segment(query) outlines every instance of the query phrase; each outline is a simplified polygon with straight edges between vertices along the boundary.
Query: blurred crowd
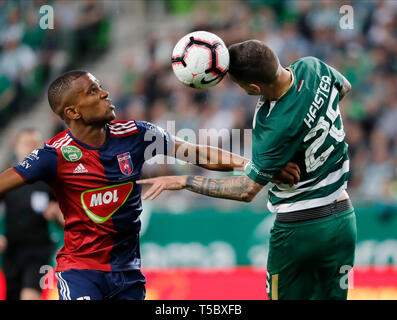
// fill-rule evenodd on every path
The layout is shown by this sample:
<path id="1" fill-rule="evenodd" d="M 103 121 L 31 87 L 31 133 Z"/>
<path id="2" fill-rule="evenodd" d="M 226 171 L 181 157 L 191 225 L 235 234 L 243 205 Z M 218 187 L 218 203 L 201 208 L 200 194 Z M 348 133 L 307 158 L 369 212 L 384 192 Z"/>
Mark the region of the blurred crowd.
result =
<path id="1" fill-rule="evenodd" d="M 48 80 L 66 68 L 72 68 L 77 63 L 82 63 L 88 59 L 99 57 L 108 47 L 110 31 L 110 22 L 101 3 L 94 0 L 71 1 L 65 0 L 46 1 L 38 0 L 0 0 L 0 125 L 5 123 L 21 110 L 27 110 L 40 96 L 45 90 Z"/>
<path id="2" fill-rule="evenodd" d="M 183 137 L 183 128 L 194 129 L 197 141 L 225 147 L 221 144 L 222 138 L 231 142 L 229 148 L 246 156 L 250 154 L 249 138 L 244 140 L 244 129 L 252 129 L 252 119 L 257 98 L 248 96 L 227 78 L 210 90 L 199 90 L 186 87 L 177 81 L 171 69 L 170 56 L 174 45 L 186 33 L 197 30 L 207 30 L 220 36 L 227 45 L 252 38 L 263 40 L 275 50 L 285 67 L 300 57 L 311 55 L 318 57 L 342 72 L 351 83 L 354 88 L 341 104 L 351 163 L 351 174 L 349 190 L 352 197 L 361 201 L 382 204 L 380 212 L 387 214 L 397 201 L 397 56 L 397 1 L 350 1 L 342 3 L 354 7 L 353 29 L 343 29 L 339 22 L 344 13 L 340 13 L 341 3 L 330 0 L 306 1 L 246 0 L 189 1 L 177 0 L 155 0 L 145 2 L 148 9 L 159 6 L 169 21 L 174 18 L 190 20 L 189 27 L 164 34 L 160 32 L 147 34 L 140 42 L 141 50 L 139 54 L 129 56 L 123 62 L 123 70 L 109 88 L 119 119 L 133 119 L 149 121 L 167 129 L 175 127 L 175 133 Z M 17 2 L 0 1 L 1 44 L 0 65 L 10 68 L 0 67 L 0 104 L 4 103 L 4 82 L 15 91 L 27 89 L 37 75 L 36 68 L 44 69 L 40 74 L 50 75 L 56 68 L 61 69 L 59 60 L 66 59 L 69 65 L 78 58 L 92 54 L 92 48 L 105 45 L 97 39 L 97 30 L 107 29 L 103 26 L 106 16 L 103 6 L 108 2 L 82 1 L 54 1 L 56 14 L 56 33 L 36 29 L 37 25 L 29 15 L 30 9 L 18 10 L 13 4 Z M 187 169 L 184 165 L 145 166 L 144 176 L 186 173 L 209 174 L 193 166 Z M 199 129 L 217 129 L 207 141 L 199 141 Z M 18 52 L 24 62 L 13 69 L 8 61 L 19 56 L 8 52 Z M 230 139 L 232 129 L 240 129 L 240 139 Z M 38 6 L 42 1 L 32 1 L 32 9 Z M 188 199 L 202 199 L 198 196 L 189 194 Z M 58 125 L 54 132 L 61 129 Z"/>

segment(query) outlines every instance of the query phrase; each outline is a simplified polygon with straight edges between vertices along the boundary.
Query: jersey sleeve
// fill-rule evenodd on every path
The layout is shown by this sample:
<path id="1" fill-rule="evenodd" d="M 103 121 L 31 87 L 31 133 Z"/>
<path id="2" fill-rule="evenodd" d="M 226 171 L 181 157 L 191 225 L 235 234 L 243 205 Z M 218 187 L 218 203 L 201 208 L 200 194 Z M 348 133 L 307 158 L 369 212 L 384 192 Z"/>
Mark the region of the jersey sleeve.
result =
<path id="1" fill-rule="evenodd" d="M 342 89 L 344 84 L 344 78 L 343 76 L 338 70 L 331 66 L 327 64 L 321 60 L 317 58 L 312 57 L 312 58 L 317 60 L 320 65 L 321 63 L 322 67 L 322 68 L 326 68 L 331 76 L 332 82 L 338 90 L 340 93 Z"/>
<path id="2" fill-rule="evenodd" d="M 145 160 L 148 160 L 155 156 L 160 154 L 167 155 L 172 153 L 174 146 L 174 139 L 172 135 L 168 132 L 162 128 L 149 122 L 141 121 L 136 121 L 137 126 L 139 131 L 142 136 L 144 148 Z"/>
<path id="3" fill-rule="evenodd" d="M 331 75 L 334 79 L 334 84 L 336 88 L 337 88 L 339 92 L 341 92 L 344 84 L 344 78 L 342 74 L 337 70 L 331 66 L 327 65 L 328 68 L 331 74 Z"/>
<path id="4" fill-rule="evenodd" d="M 261 127 L 254 130 L 260 133 L 254 133 L 254 137 L 252 149 L 252 160 L 246 165 L 245 170 L 246 175 L 254 181 L 260 184 L 265 185 L 273 179 L 275 175 L 281 171 L 285 166 L 294 156 L 300 144 L 298 127 L 291 117 L 287 117 L 285 113 L 285 116 L 277 117 L 277 119 L 269 119 L 264 123 L 256 122 L 256 125 Z"/>
<path id="5" fill-rule="evenodd" d="M 55 149 L 46 145 L 45 144 L 44 148 L 34 150 L 28 155 L 17 165 L 12 168 L 28 183 L 33 183 L 37 181 L 42 180 L 48 182 L 56 179 L 57 171 L 57 153 Z"/>
<path id="6" fill-rule="evenodd" d="M 308 72 L 310 72 L 314 70 L 314 72 L 319 72 L 323 73 L 326 69 L 327 73 L 331 76 L 332 82 L 338 90 L 339 92 L 342 90 L 344 83 L 344 76 L 338 70 L 319 59 L 317 57 L 309 56 L 310 57 L 305 57 L 301 59 L 300 60 L 305 63 L 308 68 Z"/>

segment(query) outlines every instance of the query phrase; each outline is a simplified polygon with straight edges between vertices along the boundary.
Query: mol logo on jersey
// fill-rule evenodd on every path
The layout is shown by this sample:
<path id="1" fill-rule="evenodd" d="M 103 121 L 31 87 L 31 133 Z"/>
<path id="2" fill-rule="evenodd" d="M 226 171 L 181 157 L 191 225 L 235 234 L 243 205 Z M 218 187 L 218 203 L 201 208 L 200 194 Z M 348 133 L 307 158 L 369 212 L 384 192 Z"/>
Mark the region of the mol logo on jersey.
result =
<path id="1" fill-rule="evenodd" d="M 133 182 L 128 182 L 128 183 L 88 190 L 81 194 L 81 202 L 86 213 L 90 219 L 97 223 L 102 223 L 106 221 L 124 204 L 131 192 L 133 187 Z"/>

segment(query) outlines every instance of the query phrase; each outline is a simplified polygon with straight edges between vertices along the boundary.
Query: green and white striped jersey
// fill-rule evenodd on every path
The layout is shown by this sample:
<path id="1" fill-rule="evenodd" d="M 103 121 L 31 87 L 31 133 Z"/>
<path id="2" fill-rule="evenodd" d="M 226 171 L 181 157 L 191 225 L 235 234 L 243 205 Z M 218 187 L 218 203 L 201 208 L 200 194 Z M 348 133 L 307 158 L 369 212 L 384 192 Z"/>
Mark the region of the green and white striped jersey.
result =
<path id="1" fill-rule="evenodd" d="M 315 57 L 305 57 L 294 62 L 289 68 L 294 77 L 292 87 L 277 101 L 267 101 L 260 97 L 257 105 L 253 121 L 252 160 L 246 167 L 245 172 L 253 180 L 264 185 L 268 183 L 276 173 L 282 170 L 288 162 L 292 161 L 298 164 L 301 169 L 301 181 L 292 187 L 284 184 L 274 185 L 269 191 L 268 209 L 273 212 L 287 212 L 311 208 L 324 205 L 338 198 L 346 187 L 349 174 L 349 162 L 344 130 L 338 104 L 340 92 L 344 82 L 343 76 L 336 70 Z"/>

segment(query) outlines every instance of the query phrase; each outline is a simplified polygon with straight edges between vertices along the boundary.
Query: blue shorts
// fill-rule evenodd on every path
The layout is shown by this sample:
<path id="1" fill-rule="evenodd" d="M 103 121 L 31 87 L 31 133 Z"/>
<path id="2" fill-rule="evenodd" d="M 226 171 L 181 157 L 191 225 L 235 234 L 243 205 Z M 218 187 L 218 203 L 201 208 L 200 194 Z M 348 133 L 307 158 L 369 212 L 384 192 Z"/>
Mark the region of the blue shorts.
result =
<path id="1" fill-rule="evenodd" d="M 134 270 L 118 272 L 112 272 L 93 270 L 87 270 L 72 269 L 65 271 L 55 273 L 58 280 L 57 286 L 60 300 L 102 300 L 106 299 L 123 300 L 144 300 L 146 295 L 145 285 L 146 281 L 142 273 L 138 270 Z"/>

